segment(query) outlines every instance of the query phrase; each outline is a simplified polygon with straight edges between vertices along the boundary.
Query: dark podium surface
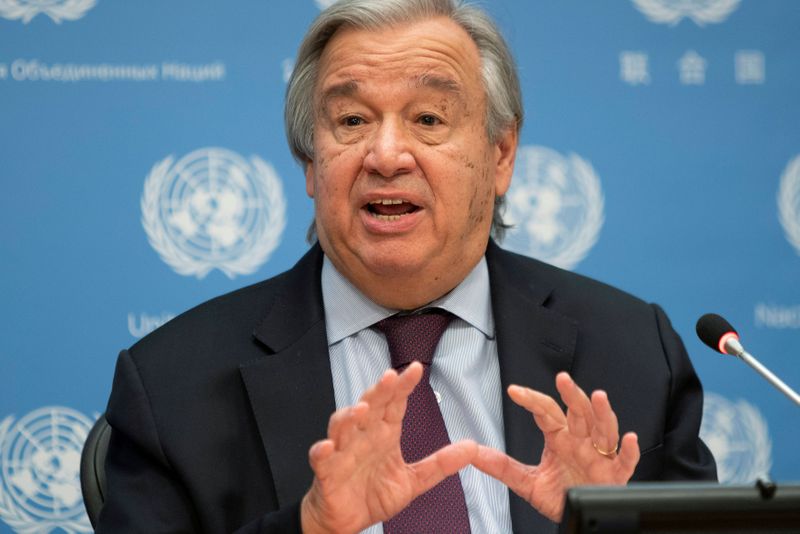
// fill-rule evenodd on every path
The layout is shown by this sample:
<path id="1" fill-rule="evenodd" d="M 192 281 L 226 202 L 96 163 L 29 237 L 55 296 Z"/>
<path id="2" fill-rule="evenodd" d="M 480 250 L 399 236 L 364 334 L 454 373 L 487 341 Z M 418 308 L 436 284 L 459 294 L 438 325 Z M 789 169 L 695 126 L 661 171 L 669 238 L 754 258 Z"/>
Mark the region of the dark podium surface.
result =
<path id="1" fill-rule="evenodd" d="M 721 485 L 710 483 L 637 483 L 622 487 L 587 487 L 573 488 L 568 492 L 560 534 L 660 534 L 685 533 L 747 534 L 800 533 L 800 483 L 775 483 L 760 481 L 754 485 L 746 486 Z"/>

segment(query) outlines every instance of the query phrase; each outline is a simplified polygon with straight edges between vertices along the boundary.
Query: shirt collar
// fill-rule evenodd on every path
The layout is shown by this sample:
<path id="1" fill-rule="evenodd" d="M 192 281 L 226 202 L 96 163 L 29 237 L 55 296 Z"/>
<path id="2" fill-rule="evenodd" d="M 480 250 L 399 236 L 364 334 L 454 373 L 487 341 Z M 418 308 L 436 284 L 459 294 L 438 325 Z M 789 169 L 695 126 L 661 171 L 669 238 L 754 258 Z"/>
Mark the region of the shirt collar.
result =
<path id="1" fill-rule="evenodd" d="M 332 345 L 352 335 L 397 312 L 398 311 L 380 306 L 369 299 L 338 271 L 326 256 L 323 261 L 321 279 L 328 343 Z M 479 330 L 488 338 L 494 338 L 494 330 L 488 270 L 485 258 L 481 258 L 479 262 L 462 282 L 447 294 L 425 306 L 442 308 L 452 313 Z"/>

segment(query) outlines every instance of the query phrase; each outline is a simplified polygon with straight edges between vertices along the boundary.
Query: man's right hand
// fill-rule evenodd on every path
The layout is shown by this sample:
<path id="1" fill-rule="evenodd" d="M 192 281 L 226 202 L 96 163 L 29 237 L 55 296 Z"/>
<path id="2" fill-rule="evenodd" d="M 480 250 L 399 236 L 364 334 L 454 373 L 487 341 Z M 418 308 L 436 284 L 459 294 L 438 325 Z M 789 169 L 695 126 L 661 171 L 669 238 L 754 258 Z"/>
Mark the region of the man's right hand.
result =
<path id="1" fill-rule="evenodd" d="M 322 532 L 355 533 L 373 524 L 387 520 L 403 510 L 412 500 L 470 463 L 477 453 L 477 445 L 469 440 L 448 445 L 420 461 L 412 464 L 406 464 L 401 453 L 400 436 L 408 397 L 421 378 L 423 370 L 421 364 L 415 362 L 399 375 L 393 370 L 386 371 L 381 380 L 367 391 L 356 405 L 336 411 L 330 418 L 327 438 L 314 444 L 309 451 L 310 463 L 316 477 L 301 504 L 301 519 L 303 532 L 307 534 Z"/>

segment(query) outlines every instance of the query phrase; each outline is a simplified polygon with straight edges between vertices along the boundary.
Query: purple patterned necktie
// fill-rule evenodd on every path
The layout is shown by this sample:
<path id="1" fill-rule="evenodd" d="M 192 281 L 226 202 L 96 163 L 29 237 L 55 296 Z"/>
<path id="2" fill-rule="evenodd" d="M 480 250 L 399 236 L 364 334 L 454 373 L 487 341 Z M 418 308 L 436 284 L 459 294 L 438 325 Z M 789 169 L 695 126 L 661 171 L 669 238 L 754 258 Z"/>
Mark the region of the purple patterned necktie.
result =
<path id="1" fill-rule="evenodd" d="M 375 326 L 385 334 L 389 347 L 393 367 L 399 372 L 416 360 L 423 364 L 423 376 L 409 397 L 405 416 L 402 423 L 401 448 L 406 463 L 418 461 L 451 443 L 434 392 L 429 381 L 431 364 L 436 347 L 441 337 L 453 316 L 444 310 L 431 309 L 428 313 L 392 316 L 379 322 Z M 403 510 L 383 524 L 385 534 L 406 534 L 469 533 L 470 529 L 467 509 L 462 485 L 457 473 L 448 477 L 427 492 L 419 496 Z"/>

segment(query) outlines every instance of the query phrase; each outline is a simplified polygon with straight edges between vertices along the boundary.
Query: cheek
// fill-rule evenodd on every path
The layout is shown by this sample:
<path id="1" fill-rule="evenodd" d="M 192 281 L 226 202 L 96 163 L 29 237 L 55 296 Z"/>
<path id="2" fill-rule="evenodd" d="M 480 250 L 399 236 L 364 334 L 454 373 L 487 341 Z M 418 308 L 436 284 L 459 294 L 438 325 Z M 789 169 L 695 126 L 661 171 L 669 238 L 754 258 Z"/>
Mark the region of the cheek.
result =
<path id="1" fill-rule="evenodd" d="M 307 178 L 307 188 L 312 187 L 316 203 L 332 211 L 337 207 L 341 208 L 343 204 L 347 202 L 341 195 L 347 196 L 352 189 L 361 169 L 361 160 L 355 152 L 346 148 L 340 149 L 329 149 L 318 152 L 318 156 L 314 163 L 314 173 L 310 183 Z"/>
<path id="2" fill-rule="evenodd" d="M 494 184 L 492 174 L 489 169 L 489 162 L 473 159 L 469 156 L 462 157 L 463 172 L 472 178 L 468 182 L 470 185 L 468 193 L 470 197 L 469 202 L 469 212 L 472 223 L 480 223 L 486 218 L 487 206 L 494 201 Z"/>
<path id="3" fill-rule="evenodd" d="M 481 154 L 471 155 L 463 151 L 443 150 L 437 154 L 438 160 L 447 162 L 444 171 L 445 181 L 442 186 L 451 188 L 447 196 L 451 197 L 448 202 L 453 210 L 461 210 L 459 219 L 463 221 L 470 228 L 481 225 L 491 215 L 494 199 L 494 190 L 492 174 L 489 169 L 489 162 L 480 160 Z M 460 177 L 457 185 L 452 184 L 452 177 Z M 457 211 L 451 211 L 450 216 L 456 215 Z"/>
<path id="4" fill-rule="evenodd" d="M 343 159 L 352 159 L 353 147 L 339 143 L 334 134 L 329 128 L 318 126 L 314 131 L 314 162 L 317 172 L 324 175 L 332 166 L 339 165 Z"/>
<path id="5" fill-rule="evenodd" d="M 483 227 L 491 216 L 490 205 L 490 201 L 493 197 L 491 188 L 487 186 L 484 175 L 480 180 L 473 182 L 470 193 L 470 197 L 468 211 L 468 231 L 477 227 Z"/>
<path id="6" fill-rule="evenodd" d="M 493 180 L 488 169 L 484 168 L 481 176 L 475 188 L 476 205 L 474 219 L 475 224 L 482 225 L 486 219 L 491 217 L 491 213 L 493 209 L 494 197 Z"/>
<path id="7" fill-rule="evenodd" d="M 445 181 L 442 187 L 449 187 L 445 201 L 446 207 L 446 224 L 464 247 L 475 239 L 476 234 L 482 234 L 487 231 L 492 217 L 494 201 L 494 189 L 492 175 L 485 162 L 481 161 L 480 156 L 476 158 L 463 153 L 447 155 L 448 165 L 445 174 Z M 456 185 L 451 181 L 452 177 L 460 177 Z"/>

